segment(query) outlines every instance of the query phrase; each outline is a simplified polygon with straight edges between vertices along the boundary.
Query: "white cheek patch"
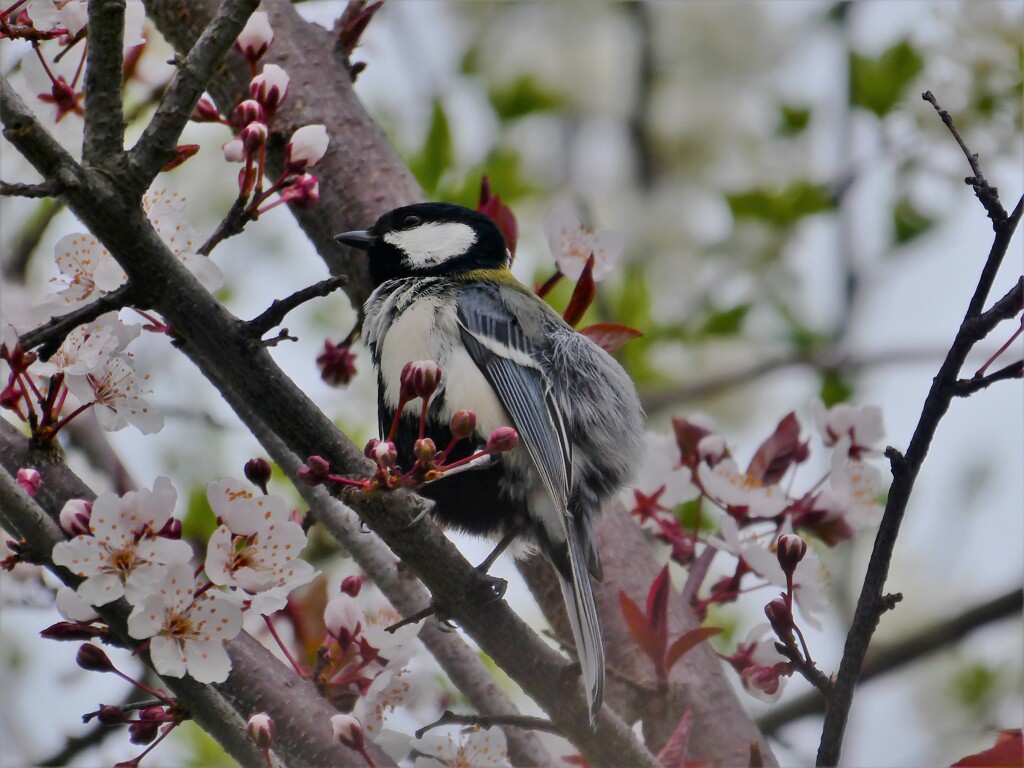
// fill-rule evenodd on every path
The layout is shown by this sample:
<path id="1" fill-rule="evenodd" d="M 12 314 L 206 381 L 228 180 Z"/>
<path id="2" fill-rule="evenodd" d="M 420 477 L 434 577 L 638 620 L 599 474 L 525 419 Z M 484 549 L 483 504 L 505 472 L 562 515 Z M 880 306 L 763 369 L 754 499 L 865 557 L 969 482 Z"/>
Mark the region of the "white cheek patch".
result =
<path id="1" fill-rule="evenodd" d="M 434 266 L 465 253 L 476 241 L 476 234 L 470 226 L 456 222 L 428 222 L 412 229 L 385 233 L 383 240 L 405 253 L 405 263 L 412 268 L 424 268 Z"/>

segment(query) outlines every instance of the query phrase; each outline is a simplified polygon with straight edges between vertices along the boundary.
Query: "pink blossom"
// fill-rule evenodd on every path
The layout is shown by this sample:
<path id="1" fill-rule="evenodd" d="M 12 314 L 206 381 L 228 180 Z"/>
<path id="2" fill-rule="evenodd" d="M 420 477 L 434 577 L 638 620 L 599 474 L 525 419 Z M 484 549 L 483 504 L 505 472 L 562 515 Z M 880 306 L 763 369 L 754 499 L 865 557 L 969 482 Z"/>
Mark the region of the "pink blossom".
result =
<path id="1" fill-rule="evenodd" d="M 28 495 L 33 497 L 38 493 L 42 480 L 41 475 L 37 470 L 23 467 L 18 469 L 16 476 L 16 481 Z"/>
<path id="2" fill-rule="evenodd" d="M 318 162 L 326 153 L 329 143 L 329 139 L 326 127 L 320 123 L 301 127 L 295 131 L 285 150 L 285 173 L 301 173 Z"/>

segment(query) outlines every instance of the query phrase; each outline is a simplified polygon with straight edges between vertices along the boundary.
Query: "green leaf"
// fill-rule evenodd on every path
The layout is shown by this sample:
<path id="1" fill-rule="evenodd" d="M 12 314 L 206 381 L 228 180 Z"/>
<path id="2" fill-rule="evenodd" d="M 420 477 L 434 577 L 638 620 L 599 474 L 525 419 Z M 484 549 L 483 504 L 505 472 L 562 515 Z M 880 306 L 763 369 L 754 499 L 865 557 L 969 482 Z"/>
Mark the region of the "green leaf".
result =
<path id="1" fill-rule="evenodd" d="M 189 492 L 187 506 L 182 522 L 182 538 L 186 540 L 206 542 L 217 528 L 216 516 L 211 509 L 207 499 L 205 487 L 194 487 Z"/>
<path id="2" fill-rule="evenodd" d="M 742 329 L 743 323 L 750 309 L 750 303 L 745 303 L 726 309 L 712 309 L 694 331 L 694 336 L 699 339 L 709 337 L 736 336 Z"/>
<path id="3" fill-rule="evenodd" d="M 935 223 L 934 219 L 923 214 L 906 198 L 901 198 L 894 207 L 893 216 L 893 232 L 894 242 L 898 245 L 902 245 L 911 241 L 923 234 L 933 227 Z"/>
<path id="4" fill-rule="evenodd" d="M 510 81 L 494 87 L 490 91 L 490 100 L 499 118 L 503 121 L 513 120 L 533 113 L 553 110 L 565 107 L 566 101 L 564 97 L 543 85 L 533 75 L 523 74 Z"/>
<path id="5" fill-rule="evenodd" d="M 882 118 L 900 102 L 907 88 L 922 70 L 924 65 L 923 55 L 905 38 L 886 50 L 876 58 L 866 57 L 851 51 L 849 55 L 849 74 L 850 104 L 870 111 Z"/>
<path id="6" fill-rule="evenodd" d="M 787 136 L 795 136 L 805 131 L 809 124 L 811 115 L 811 108 L 782 104 L 780 107 L 780 117 L 777 131 L 780 135 Z"/>
<path id="7" fill-rule="evenodd" d="M 791 227 L 803 217 L 831 210 L 836 207 L 836 200 L 830 188 L 823 184 L 815 184 L 805 180 L 801 180 L 781 188 L 759 188 L 725 195 L 726 199 L 735 218 L 759 220 L 781 228 Z"/>
<path id="8" fill-rule="evenodd" d="M 823 371 L 819 394 L 819 396 L 826 408 L 830 408 L 837 404 L 848 401 L 852 396 L 854 391 L 853 386 L 842 377 L 836 370 Z"/>
<path id="9" fill-rule="evenodd" d="M 440 99 L 433 100 L 431 121 L 423 147 L 408 160 L 409 168 L 427 193 L 428 197 L 435 198 L 439 182 L 443 173 L 452 165 L 453 153 L 451 134 L 447 117 Z"/>

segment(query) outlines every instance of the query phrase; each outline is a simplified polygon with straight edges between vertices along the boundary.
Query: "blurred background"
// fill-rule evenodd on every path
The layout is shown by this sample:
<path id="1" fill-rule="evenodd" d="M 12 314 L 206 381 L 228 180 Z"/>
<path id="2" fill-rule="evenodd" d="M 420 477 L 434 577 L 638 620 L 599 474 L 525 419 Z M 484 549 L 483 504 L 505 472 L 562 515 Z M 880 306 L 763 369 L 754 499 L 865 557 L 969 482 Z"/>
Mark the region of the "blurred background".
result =
<path id="1" fill-rule="evenodd" d="M 555 271 L 541 224 L 553 204 L 569 204 L 592 227 L 623 231 L 628 245 L 620 267 L 601 285 L 589 318 L 630 324 L 645 333 L 619 353 L 645 399 L 653 430 L 666 429 L 672 416 L 712 418 L 742 464 L 787 412 L 795 410 L 809 436 L 812 400 L 880 405 L 890 444 L 905 450 L 934 375 L 961 321 L 991 243 L 991 225 L 963 178 L 971 173 L 962 153 L 921 92 L 929 89 L 951 115 L 1009 210 L 1024 189 L 1022 122 L 1023 4 L 1009 0 L 889 2 L 569 2 L 537 3 L 389 0 L 370 25 L 354 58 L 367 63 L 356 89 L 431 197 L 475 206 L 483 173 L 518 217 L 521 238 L 514 271 L 526 283 L 543 282 Z M 895 644 L 1021 585 L 1024 560 L 1024 415 L 1020 384 L 1012 381 L 954 403 L 939 429 L 908 510 L 887 586 L 905 598 L 882 622 L 875 643 Z M 944 765 L 991 745 L 996 730 L 1024 722 L 1024 647 L 1020 615 L 971 630 L 961 641 L 864 684 L 855 701 L 843 761 L 850 766 Z M 34 633 L 56 620 L 42 586 L 4 573 L 0 637 L 0 764 L 25 765 L 53 753 L 92 703 L 124 696 L 122 689 L 75 667 L 73 646 L 40 641 Z M 133 344 L 140 371 L 153 374 L 154 401 L 169 417 L 159 437 L 145 439 L 131 428 L 109 437 L 138 484 L 169 473 L 181 492 L 178 511 L 197 532 L 210 524 L 205 483 L 221 476 L 240 477 L 243 461 L 261 452 L 208 384 L 156 336 Z M 221 298 L 238 316 L 252 317 L 277 298 L 325 277 L 326 269 L 282 206 L 219 247 L 213 257 L 226 276 Z M 300 342 L 274 348 L 284 368 L 359 445 L 376 432 L 374 383 L 366 353 L 359 347 L 358 374 L 346 389 L 322 383 L 314 361 L 324 340 L 344 339 L 356 318 L 346 299 L 338 294 L 297 310 L 287 323 Z M 46 202 L 4 199 L 0 201 L 5 303 L 9 308 L 54 277 L 53 244 L 81 225 Z M 236 195 L 235 169 L 220 155 L 227 128 L 194 124 L 182 141 L 202 144 L 199 156 L 160 180 L 189 199 L 187 217 L 204 240 Z M 830 574 L 833 614 L 807 639 L 822 670 L 835 670 L 875 532 L 831 548 L 816 546 Z M 769 721 L 777 756 L 783 765 L 810 765 L 818 746 L 820 717 Z M 222 758 L 194 731 L 147 759 L 148 765 L 211 765 Z M 167 75 L 168 50 L 153 32 L 130 97 L 138 99 Z M 727 628 L 721 648 L 733 647 L 764 615 L 756 598 L 712 617 Z M 137 753 L 117 737 L 78 758 L 78 766 L 114 762 Z M 810 687 L 794 677 L 780 702 L 765 705 L 741 694 L 757 717 L 768 717 L 805 695 Z M 1018 235 L 991 295 L 1000 297 L 1020 275 L 1024 240 Z M 1013 320 L 998 327 L 964 368 L 970 377 L 1017 327 Z M 330 26 L 344 4 L 308 1 L 296 5 L 304 17 Z M 3 71 L 27 90 L 19 48 L 3 45 Z M 31 180 L 22 160 L 3 145 L 3 180 Z M 511 567 L 505 566 L 514 605 L 540 620 Z M 109 483 L 72 450 L 72 463 L 98 491 Z M 81 123 L 70 117 L 56 127 L 70 147 L 80 143 Z M 828 458 L 819 449 L 804 477 L 820 477 Z M 347 567 L 334 557 L 317 564 L 338 579 Z M 562 284 L 550 300 L 561 308 L 571 288 Z M 464 541 L 471 560 L 488 547 Z M 1002 362 L 1021 358 L 1020 340 Z"/>

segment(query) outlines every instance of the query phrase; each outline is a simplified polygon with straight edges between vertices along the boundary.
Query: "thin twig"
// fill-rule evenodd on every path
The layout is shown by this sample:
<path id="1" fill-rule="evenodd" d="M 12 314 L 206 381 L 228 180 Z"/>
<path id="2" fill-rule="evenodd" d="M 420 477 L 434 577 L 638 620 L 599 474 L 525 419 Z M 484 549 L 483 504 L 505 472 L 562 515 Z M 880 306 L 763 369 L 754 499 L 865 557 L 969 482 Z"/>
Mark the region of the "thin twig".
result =
<path id="1" fill-rule="evenodd" d="M 248 322 L 247 327 L 249 333 L 254 337 L 260 338 L 282 322 L 287 314 L 302 304 L 316 298 L 324 297 L 345 285 L 349 281 L 345 275 L 336 275 L 300 290 L 287 297 L 273 301 L 269 308 L 259 315 Z"/>
<path id="2" fill-rule="evenodd" d="M 796 670 L 822 694 L 827 695 L 832 685 L 831 679 L 803 656 L 798 649 L 776 641 L 775 646 L 776 650 L 791 662 Z"/>
<path id="3" fill-rule="evenodd" d="M 47 180 L 40 183 L 34 184 L 0 182 L 0 196 L 14 196 L 32 198 L 46 198 L 55 197 L 60 194 L 60 184 L 54 180 Z"/>
<path id="4" fill-rule="evenodd" d="M 123 47 L 125 12 L 125 0 L 91 0 L 89 4 L 88 41 L 86 56 L 84 119 L 82 157 L 85 164 L 112 168 L 120 164 L 123 151 L 124 123 L 122 94 L 123 72 Z"/>
<path id="5" fill-rule="evenodd" d="M 145 189 L 168 161 L 172 159 L 176 143 L 213 74 L 224 59 L 238 35 L 259 4 L 259 0 L 226 0 L 219 7 L 213 19 L 200 36 L 186 57 L 180 62 L 176 75 L 164 95 L 159 107 L 139 140 L 130 152 L 129 161 L 131 171 L 139 188 Z"/>
<path id="6" fill-rule="evenodd" d="M 92 321 L 106 313 L 132 305 L 136 298 L 130 282 L 102 296 L 95 301 L 66 314 L 52 319 L 38 328 L 23 335 L 20 339 L 21 346 L 27 350 L 37 349 L 42 360 L 48 360 L 59 348 L 68 335 L 78 326 Z"/>
<path id="7" fill-rule="evenodd" d="M 993 373 L 979 378 L 967 379 L 961 379 L 956 382 L 954 393 L 956 397 L 966 397 L 978 392 L 999 381 L 1019 379 L 1024 375 L 1024 361 L 1016 361 Z"/>
<path id="8" fill-rule="evenodd" d="M 249 214 L 246 207 L 248 200 L 244 197 L 237 197 L 228 212 L 208 239 L 196 252 L 207 257 L 218 244 L 228 238 L 241 233 L 248 222 L 252 220 L 251 214 Z"/>
<path id="9" fill-rule="evenodd" d="M 476 715 L 462 715 L 446 710 L 436 721 L 420 728 L 415 733 L 415 738 L 420 739 L 429 730 L 447 725 L 453 725 L 478 726 L 482 728 L 489 728 L 497 726 L 509 726 L 528 730 L 541 731 L 561 735 L 562 731 L 550 721 L 544 718 L 517 715 L 513 716 L 505 715 L 494 716 Z"/>

